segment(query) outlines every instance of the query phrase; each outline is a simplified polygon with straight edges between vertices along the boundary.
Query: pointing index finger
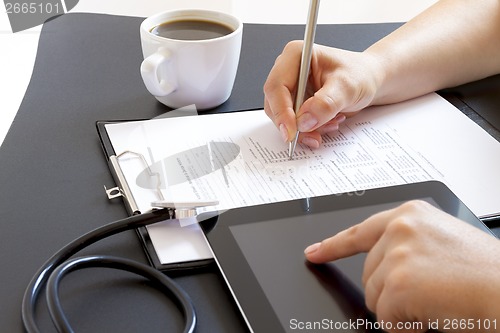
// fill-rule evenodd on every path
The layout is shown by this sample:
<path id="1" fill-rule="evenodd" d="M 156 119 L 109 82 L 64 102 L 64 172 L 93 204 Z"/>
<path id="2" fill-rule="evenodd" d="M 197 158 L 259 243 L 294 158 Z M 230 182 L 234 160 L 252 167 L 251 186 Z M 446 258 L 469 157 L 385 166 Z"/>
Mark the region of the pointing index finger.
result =
<path id="1" fill-rule="evenodd" d="M 338 233 L 338 234 L 326 239 L 319 243 L 314 244 L 305 249 L 305 254 L 307 259 L 313 263 L 323 263 L 351 256 L 360 253 L 369 251 L 381 237 L 393 211 L 391 210 L 378 213 L 370 217 L 364 221 Z"/>

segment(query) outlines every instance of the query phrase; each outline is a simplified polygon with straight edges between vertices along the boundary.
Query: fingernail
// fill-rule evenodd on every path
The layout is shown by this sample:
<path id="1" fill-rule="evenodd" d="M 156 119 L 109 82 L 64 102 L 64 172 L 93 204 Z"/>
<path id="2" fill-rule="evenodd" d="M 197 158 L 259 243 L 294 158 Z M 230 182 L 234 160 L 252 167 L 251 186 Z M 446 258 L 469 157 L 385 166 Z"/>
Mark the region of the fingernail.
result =
<path id="1" fill-rule="evenodd" d="M 312 115 L 309 113 L 304 113 L 297 119 L 297 123 L 299 131 L 302 132 L 307 132 L 311 130 L 318 124 L 318 120 Z"/>
<path id="2" fill-rule="evenodd" d="M 316 243 L 307 247 L 304 251 L 305 254 L 308 255 L 313 253 L 317 251 L 319 248 L 321 244 L 322 243 Z"/>
<path id="3" fill-rule="evenodd" d="M 303 139 L 302 137 L 301 143 L 302 143 L 312 148 L 319 148 L 320 144 L 318 143 L 320 142 L 315 139 L 308 137 L 304 137 Z"/>
<path id="4" fill-rule="evenodd" d="M 279 130 L 283 140 L 286 144 L 289 140 L 288 139 L 288 132 L 286 126 L 284 124 L 280 124 L 279 126 Z"/>
<path id="5" fill-rule="evenodd" d="M 343 114 L 338 114 L 335 118 L 338 124 L 339 124 L 345 121 L 346 120 L 346 116 Z"/>
<path id="6" fill-rule="evenodd" d="M 339 128 L 338 122 L 334 124 L 330 124 L 326 125 L 323 126 L 322 131 L 324 133 L 329 133 L 337 131 Z"/>

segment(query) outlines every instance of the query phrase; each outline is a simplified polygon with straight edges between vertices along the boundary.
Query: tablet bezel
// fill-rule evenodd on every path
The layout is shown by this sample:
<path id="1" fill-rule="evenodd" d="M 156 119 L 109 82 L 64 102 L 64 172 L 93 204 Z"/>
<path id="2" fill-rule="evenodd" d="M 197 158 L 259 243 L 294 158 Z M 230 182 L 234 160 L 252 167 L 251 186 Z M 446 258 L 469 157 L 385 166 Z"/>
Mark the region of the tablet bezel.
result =
<path id="1" fill-rule="evenodd" d="M 489 229 L 443 184 L 437 181 L 429 181 L 420 183 L 409 184 L 368 190 L 357 193 L 351 193 L 332 195 L 232 209 L 212 218 L 199 217 L 200 223 L 212 250 L 216 261 L 237 304 L 250 329 L 255 332 L 285 332 L 285 329 L 276 314 L 266 295 L 230 229 L 233 226 L 270 221 L 309 214 L 332 212 L 353 208 L 402 202 L 414 199 L 420 199 L 431 198 L 444 211 L 465 221 L 493 235 Z"/>

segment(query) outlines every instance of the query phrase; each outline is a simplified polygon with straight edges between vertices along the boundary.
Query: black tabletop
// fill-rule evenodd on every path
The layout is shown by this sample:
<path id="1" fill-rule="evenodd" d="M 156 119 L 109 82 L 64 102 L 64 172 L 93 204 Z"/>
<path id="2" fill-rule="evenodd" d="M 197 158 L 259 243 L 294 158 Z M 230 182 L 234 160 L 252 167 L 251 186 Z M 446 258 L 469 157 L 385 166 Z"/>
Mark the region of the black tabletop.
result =
<path id="1" fill-rule="evenodd" d="M 108 169 L 95 128 L 96 120 L 137 119 L 152 118 L 170 110 L 154 99 L 146 90 L 140 77 L 139 68 L 142 57 L 139 36 L 139 26 L 143 18 L 88 14 L 66 14 L 45 24 L 42 31 L 32 78 L 19 110 L 0 150 L 0 170 L 2 226 L 0 236 L 1 298 L 0 326 L 4 332 L 23 332 L 20 312 L 23 293 L 34 273 L 53 253 L 70 241 L 89 230 L 126 216 L 125 208 L 120 201 L 108 201 L 102 185 L 113 186 L 113 181 Z M 173 303 L 141 278 L 105 268 L 97 268 L 80 272 L 64 281 L 62 291 L 63 305 L 75 329 L 81 331 L 162 332 L 179 330 L 183 322 Z M 245 24 L 242 52 L 239 69 L 232 96 L 224 105 L 208 112 L 223 112 L 260 108 L 263 104 L 262 86 L 275 58 L 289 40 L 302 38 L 304 26 L 262 25 Z M 199 316 L 197 332 L 245 332 L 245 325 L 216 267 L 212 266 L 204 270 L 183 275 L 178 273 L 174 278 L 191 296 Z M 362 50 L 400 25 L 393 24 L 320 25 L 317 32 L 317 42 L 353 50 Z M 91 246 L 84 254 L 110 254 L 148 263 L 135 231 L 128 231 Z M 492 133 L 496 133 L 491 121 L 480 115 L 480 111 L 495 115 L 489 111 L 498 101 L 484 103 L 479 107 L 466 99 L 475 88 L 467 87 L 464 91 L 452 90 L 445 92 L 464 111 L 469 112 Z M 38 308 L 38 320 L 43 331 L 54 332 L 43 301 Z M 480 102 L 498 94 L 498 90 L 486 94 L 482 88 Z"/>

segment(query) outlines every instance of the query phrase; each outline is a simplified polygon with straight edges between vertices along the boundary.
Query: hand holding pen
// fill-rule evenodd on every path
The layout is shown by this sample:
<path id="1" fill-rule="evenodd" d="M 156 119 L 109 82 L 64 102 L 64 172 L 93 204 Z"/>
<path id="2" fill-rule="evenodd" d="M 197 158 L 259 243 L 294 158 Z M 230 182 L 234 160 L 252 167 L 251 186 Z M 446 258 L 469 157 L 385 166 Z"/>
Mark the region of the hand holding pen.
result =
<path id="1" fill-rule="evenodd" d="M 377 90 L 375 77 L 377 69 L 371 58 L 363 53 L 343 50 L 316 44 L 312 50 L 308 76 L 305 80 L 305 94 L 298 94 L 298 88 L 303 50 L 307 44 L 302 41 L 293 41 L 287 44 L 271 70 L 264 86 L 265 99 L 264 108 L 266 113 L 280 131 L 283 141 L 290 145 L 299 131 L 298 143 L 313 148 L 319 148 L 322 142 L 322 135 L 335 132 L 344 120 L 370 104 Z M 303 97 L 300 102 L 299 95 Z"/>

